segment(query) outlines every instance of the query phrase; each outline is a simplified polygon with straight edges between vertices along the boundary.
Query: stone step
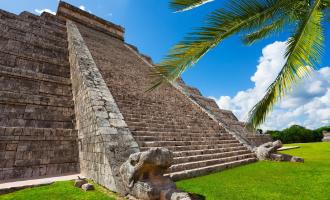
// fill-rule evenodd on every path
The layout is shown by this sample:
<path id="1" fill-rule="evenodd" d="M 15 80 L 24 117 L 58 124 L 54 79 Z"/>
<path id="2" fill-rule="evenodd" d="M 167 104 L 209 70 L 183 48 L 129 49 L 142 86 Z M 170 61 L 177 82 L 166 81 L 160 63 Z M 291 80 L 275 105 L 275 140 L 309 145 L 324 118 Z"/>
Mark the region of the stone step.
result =
<path id="1" fill-rule="evenodd" d="M 1 49 L 0 52 L 0 64 L 3 66 L 14 68 L 16 69 L 29 71 L 48 75 L 61 77 L 66 78 L 70 78 L 70 68 L 68 63 L 56 63 L 51 63 L 47 61 L 41 61 L 26 57 L 21 57 L 23 56 L 13 54 L 9 52 L 1 52 Z"/>
<path id="2" fill-rule="evenodd" d="M 202 128 L 177 128 L 169 126 L 165 127 L 158 126 L 157 124 L 148 124 L 148 126 L 144 127 L 136 127 L 128 125 L 130 129 L 130 130 L 135 131 L 141 131 L 160 132 L 183 132 L 200 133 L 211 133 L 215 131 L 214 129 L 206 129 L 206 130 Z"/>
<path id="3" fill-rule="evenodd" d="M 143 129 L 145 127 L 154 128 L 156 127 L 161 128 L 168 127 L 178 129 L 189 129 L 196 133 L 201 131 L 200 130 L 210 131 L 209 130 L 213 132 L 226 132 L 224 128 L 212 128 L 211 124 L 209 127 L 204 124 L 187 121 L 180 123 L 171 121 L 170 118 L 165 117 L 161 118 L 158 119 L 160 120 L 154 120 L 156 119 L 146 116 L 142 116 L 139 118 L 131 119 L 124 116 L 124 118 L 127 124 L 133 129 L 133 128 L 138 131 L 139 129 Z"/>
<path id="4" fill-rule="evenodd" d="M 194 146 L 207 145 L 211 145 L 216 144 L 214 145 L 221 144 L 227 144 L 240 143 L 236 140 L 210 140 L 206 141 L 159 141 L 145 142 L 137 141 L 141 147 L 158 147 L 165 146 L 163 147 L 180 146 Z"/>
<path id="5" fill-rule="evenodd" d="M 0 91 L 0 104 L 12 104 L 25 105 L 29 104 L 34 105 L 38 105 L 56 107 L 72 108 L 75 106 L 71 97 L 62 97 L 58 98 L 53 96 L 37 95 L 24 94 L 5 91 Z"/>
<path id="6" fill-rule="evenodd" d="M 47 12 L 43 12 L 40 16 L 40 18 L 45 20 L 47 22 L 53 23 L 57 23 L 58 25 L 64 27 L 62 28 L 66 28 L 66 20 L 59 17 L 55 15 L 51 14 Z"/>
<path id="7" fill-rule="evenodd" d="M 175 132 L 171 131 L 131 131 L 134 136 L 139 137 L 181 137 L 216 137 L 225 136 L 232 137 L 232 136 L 225 132 L 203 132 L 193 133 L 188 129 L 184 131 L 182 131 L 176 130 Z"/>
<path id="8" fill-rule="evenodd" d="M 6 21 L 0 19 L 0 28 L 3 30 L 7 30 L 8 34 L 9 33 L 20 37 L 31 38 L 31 40 L 42 42 L 56 46 L 60 47 L 64 47 L 64 48 L 69 45 L 65 37 L 60 36 L 62 37 L 57 36 L 39 28 L 33 28 L 29 26 L 19 26 L 18 24 L 14 23 L 9 23 Z"/>
<path id="9" fill-rule="evenodd" d="M 209 154 L 214 154 L 227 152 L 234 151 L 247 150 L 245 149 L 247 148 L 242 145 L 237 145 L 239 146 L 230 147 L 218 148 L 214 149 L 210 149 L 194 150 L 178 151 L 174 151 L 173 153 L 175 157 L 179 157 L 194 156 Z"/>
<path id="10" fill-rule="evenodd" d="M 0 102 L 0 126 L 17 127 L 24 127 L 47 128 L 67 128 L 72 129 L 74 126 L 74 112 L 73 108 L 57 107 L 44 106 L 40 105 L 22 104 L 11 104 L 8 102 Z"/>
<path id="11" fill-rule="evenodd" d="M 234 161 L 230 162 L 229 162 L 203 167 L 191 169 L 189 169 L 168 174 L 165 175 L 171 177 L 171 179 L 175 181 L 180 180 L 186 179 L 209 174 L 212 173 L 224 170 L 230 168 L 243 165 L 243 164 L 247 164 L 249 163 L 254 162 L 257 160 L 254 158 L 248 158 L 244 159 Z"/>
<path id="12" fill-rule="evenodd" d="M 193 123 L 204 124 L 205 127 L 208 127 L 208 125 L 214 126 L 213 122 L 208 121 L 204 122 L 207 124 L 202 123 L 198 120 L 199 116 L 198 115 L 194 116 L 184 113 L 181 113 L 177 115 L 174 115 L 170 113 L 164 112 L 164 110 L 155 108 L 154 110 L 151 108 L 147 108 L 146 107 L 144 111 L 137 111 L 133 109 L 126 110 L 119 106 L 119 107 L 124 114 L 125 119 L 129 121 L 138 123 L 139 122 L 144 122 L 140 120 L 145 118 L 150 120 L 161 121 L 165 118 L 169 121 L 173 123 L 177 123 L 181 122 L 188 123 L 186 122 Z"/>
<path id="13" fill-rule="evenodd" d="M 233 147 L 237 147 L 244 146 L 240 143 L 236 142 L 232 143 L 219 144 L 207 145 L 197 145 L 173 146 L 162 146 L 172 151 L 182 151 L 199 150 L 216 149 L 222 148 Z M 152 147 L 146 147 L 140 146 L 140 150 L 142 151 L 146 151 Z"/>
<path id="14" fill-rule="evenodd" d="M 15 41 L 21 43 L 32 46 L 36 49 L 41 49 L 45 52 L 56 52 L 58 56 L 64 55 L 66 56 L 68 55 L 68 51 L 66 47 L 64 46 L 60 47 L 52 44 L 47 41 L 46 42 L 41 40 L 40 39 L 35 37 L 31 37 L 31 34 L 30 34 L 26 32 L 18 32 L 17 30 L 9 28 L 10 27 L 3 27 L 0 31 L 0 35 L 2 39 Z"/>
<path id="15" fill-rule="evenodd" d="M 193 136 L 188 136 L 174 135 L 173 133 L 173 136 L 161 136 L 157 135 L 153 136 L 134 136 L 134 138 L 138 141 L 143 142 L 162 141 L 209 141 L 222 140 L 226 140 L 235 139 L 231 136 L 229 135 L 214 137 L 216 136 L 212 136 L 206 137 L 202 135 L 198 136 L 199 135 Z"/>
<path id="16" fill-rule="evenodd" d="M 234 156 L 247 154 L 252 153 L 248 150 L 246 149 L 244 150 L 232 151 L 219 153 L 215 153 L 199 155 L 189 156 L 179 157 L 175 157 L 174 160 L 174 164 L 178 164 L 192 162 L 196 162 L 206 160 L 222 159 L 223 158 L 230 157 Z"/>
<path id="17" fill-rule="evenodd" d="M 225 132 L 225 130 L 226 129 L 217 127 L 211 128 L 213 127 L 212 125 L 208 126 L 204 124 L 200 123 L 196 123 L 189 121 L 181 122 L 179 117 L 177 122 L 170 120 L 174 118 L 170 118 L 164 116 L 156 119 L 154 118 L 156 118 L 151 112 L 151 116 L 143 115 L 142 115 L 138 118 L 129 118 L 126 116 L 124 116 L 126 123 L 132 127 L 138 127 L 136 128 L 148 126 L 155 124 L 158 126 L 169 126 L 185 128 L 196 129 L 211 130 L 219 132 Z"/>
<path id="18" fill-rule="evenodd" d="M 14 140 L 37 141 L 37 140 L 42 141 L 57 141 L 55 140 L 62 141 L 76 141 L 78 136 L 78 131 L 73 129 L 50 128 L 44 128 L 22 127 L 10 127 L 0 126 L 0 141 L 4 142 L 5 141 L 7 143 Z M 5 148 L 4 146 L 0 146 L 0 151 L 4 150 Z M 29 150 L 27 149 L 19 149 L 22 151 Z"/>
<path id="19" fill-rule="evenodd" d="M 153 118 L 149 118 L 146 116 L 141 116 L 140 121 L 134 120 L 135 121 L 131 121 L 131 119 L 127 118 L 125 118 L 128 125 L 133 128 L 153 127 L 164 128 L 184 129 L 190 128 L 193 129 L 201 129 L 215 130 L 211 127 L 202 127 L 197 125 L 199 124 L 191 123 L 173 123 L 173 122 L 168 120 L 168 118 L 164 117 L 163 116 L 162 120 L 154 120 Z M 224 130 L 219 128 L 218 130 Z"/>
<path id="20" fill-rule="evenodd" d="M 51 34 L 61 38 L 66 38 L 66 30 L 64 29 L 59 29 L 53 26 L 40 23 L 40 21 L 27 18 L 22 15 L 21 16 L 10 13 L 3 10 L 0 10 L 0 18 L 2 22 L 6 22 L 8 24 L 16 24 L 17 26 L 24 27 L 28 27 L 34 29 L 38 29 L 43 32 L 46 32 L 47 34 Z M 40 20 L 43 20 L 41 17 Z"/>
<path id="21" fill-rule="evenodd" d="M 60 163 L 64 164 L 75 165 L 77 170 L 78 156 L 77 136 L 78 134 L 76 130 L 68 129 L 31 128 L 25 127 L 24 128 L 18 127 L 0 127 L 0 159 L 5 157 L 5 161 L 0 162 L 1 173 L 0 174 L 0 179 L 23 178 L 23 177 L 30 178 L 32 177 L 32 169 L 25 169 L 30 167 L 37 168 L 33 173 L 33 176 L 37 176 L 34 174 L 40 169 L 45 171 L 43 172 L 55 170 L 51 165 Z M 72 172 L 76 170 L 69 170 L 68 165 L 65 169 L 69 172 Z"/>
<path id="22" fill-rule="evenodd" d="M 20 68 L 16 68 L 5 66 L 0 64 L 0 74 L 16 77 L 18 77 L 31 80 L 36 80 L 55 83 L 62 85 L 67 85 L 71 86 L 71 80 L 68 78 L 61 77 L 57 76 L 47 75 L 48 74 L 39 73 L 29 70 L 22 69 Z"/>
<path id="23" fill-rule="evenodd" d="M 25 48 L 22 49 L 18 47 L 17 43 L 16 43 L 12 41 L 3 41 L 5 42 L 1 44 L 1 39 L 0 41 L 0 53 L 5 54 L 14 55 L 12 56 L 18 57 L 25 60 L 31 60 L 36 62 L 49 63 L 53 65 L 69 66 L 68 58 L 64 58 L 58 59 L 55 57 L 43 56 L 41 52 L 41 54 L 31 53 L 31 50 L 34 51 L 31 49 L 29 50 L 28 47 L 24 49 Z"/>
<path id="24" fill-rule="evenodd" d="M 23 57 L 26 57 L 37 60 L 46 61 L 53 63 L 68 63 L 68 56 L 67 52 L 61 52 L 53 50 L 50 50 L 42 47 L 36 46 L 31 45 L 25 42 L 18 41 L 16 40 L 12 40 L 5 38 L 0 35 L 0 46 L 1 52 L 10 52 L 10 53 L 15 55 L 19 55 Z"/>
<path id="25" fill-rule="evenodd" d="M 57 30 L 63 31 L 66 32 L 66 24 L 65 20 L 62 20 L 56 16 L 46 12 L 42 13 L 42 15 L 36 15 L 32 13 L 25 11 L 23 11 L 23 12 L 19 14 L 19 18 L 21 18 L 25 21 L 30 22 L 28 23 L 33 23 L 35 24 L 48 26 Z"/>
<path id="26" fill-rule="evenodd" d="M 9 118 L 5 118 L 8 116 L 2 116 L 4 115 L 0 114 L 0 126 L 20 127 L 42 128 L 65 128 L 70 129 L 74 128 L 74 126 L 72 122 L 64 121 L 56 121 L 36 120 L 29 120 L 21 119 Z"/>
<path id="27" fill-rule="evenodd" d="M 10 104 L 9 102 L 5 102 L 5 104 L 0 103 L 0 108 L 1 112 L 0 115 L 10 117 L 8 118 L 23 119 L 44 120 L 65 121 L 70 121 L 70 123 L 73 119 L 72 116 L 74 112 L 73 108 L 59 107 L 55 107 L 39 105 L 19 104 Z"/>
<path id="28" fill-rule="evenodd" d="M 71 86 L 71 85 L 62 84 L 51 82 L 40 80 L 30 79 L 25 77 L 15 76 L 9 76 L 5 74 L 0 73 L 0 84 L 2 87 L 1 89 L 0 87 L 0 91 L 5 91 L 19 93 L 23 94 L 40 95 L 48 95 L 59 96 L 72 97 Z"/>
<path id="29" fill-rule="evenodd" d="M 203 160 L 199 161 L 191 162 L 176 164 L 172 165 L 169 169 L 170 174 L 171 173 L 175 172 L 182 171 L 189 169 L 201 168 L 209 166 L 216 165 L 224 163 L 227 163 L 235 161 L 240 160 L 251 158 L 255 158 L 255 155 L 252 153 L 246 153 L 248 154 L 235 155 L 235 156 L 220 158 L 213 159 L 207 160 Z"/>
<path id="30" fill-rule="evenodd" d="M 17 15 L 18 19 L 30 24 L 30 26 L 41 26 L 46 27 L 57 32 L 62 33 L 66 33 L 66 26 L 63 22 L 63 20 L 60 24 L 58 19 L 57 21 L 51 20 L 47 20 L 47 18 L 36 15 L 27 11 L 24 11 Z"/>

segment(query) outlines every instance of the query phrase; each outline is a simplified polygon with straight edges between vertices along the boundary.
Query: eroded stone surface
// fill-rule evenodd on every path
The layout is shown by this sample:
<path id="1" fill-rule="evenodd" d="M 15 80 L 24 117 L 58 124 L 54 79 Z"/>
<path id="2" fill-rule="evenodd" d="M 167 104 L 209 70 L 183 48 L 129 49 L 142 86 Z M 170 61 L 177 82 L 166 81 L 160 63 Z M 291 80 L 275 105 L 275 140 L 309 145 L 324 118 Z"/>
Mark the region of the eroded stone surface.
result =
<path id="1" fill-rule="evenodd" d="M 324 136 L 322 140 L 324 142 L 330 142 L 330 132 L 324 132 L 323 134 Z"/>
<path id="2" fill-rule="evenodd" d="M 123 194 L 124 190 L 119 172 L 119 168 L 122 163 L 126 161 L 130 154 L 139 151 L 138 146 L 131 134 L 117 106 L 96 65 L 75 24 L 71 21 L 67 21 L 69 48 L 69 56 L 72 78 L 71 76 L 75 108 L 75 110 L 80 148 L 80 168 L 83 175 L 106 187 L 111 190 Z"/>
<path id="3" fill-rule="evenodd" d="M 87 191 L 94 190 L 94 186 L 93 185 L 89 183 L 86 183 L 81 186 L 82 190 Z"/>
<path id="4" fill-rule="evenodd" d="M 281 161 L 300 162 L 304 162 L 304 159 L 302 158 L 297 157 L 285 154 L 281 154 L 277 153 L 277 150 L 281 148 L 283 146 L 281 141 L 279 140 L 278 140 L 274 142 L 269 142 L 262 145 L 258 147 L 254 148 L 254 152 L 255 152 L 258 159 L 261 160 L 266 160 Z"/>
<path id="5" fill-rule="evenodd" d="M 181 192 L 177 190 L 174 182 L 168 177 L 164 176 L 165 171 L 170 167 L 173 162 L 173 155 L 168 149 L 164 148 L 152 148 L 146 152 L 142 152 L 136 153 L 131 155 L 127 161 L 121 166 L 120 171 L 122 178 L 124 182 L 127 193 L 138 199 L 145 200 L 186 200 L 190 199 L 189 194 Z"/>
<path id="6" fill-rule="evenodd" d="M 1 26 L 0 33 L 0 182 L 12 179 L 25 179 L 46 176 L 55 176 L 79 172 L 77 133 L 74 129 L 75 119 L 72 97 L 66 33 L 65 21 L 59 19 L 55 16 L 37 16 L 28 12 L 24 12 L 18 15 L 0 10 L 0 22 Z"/>
<path id="7" fill-rule="evenodd" d="M 78 178 L 80 179 L 76 179 L 74 185 L 76 187 L 81 188 L 82 186 L 83 185 L 87 183 L 88 183 L 86 179 L 82 179 Z"/>

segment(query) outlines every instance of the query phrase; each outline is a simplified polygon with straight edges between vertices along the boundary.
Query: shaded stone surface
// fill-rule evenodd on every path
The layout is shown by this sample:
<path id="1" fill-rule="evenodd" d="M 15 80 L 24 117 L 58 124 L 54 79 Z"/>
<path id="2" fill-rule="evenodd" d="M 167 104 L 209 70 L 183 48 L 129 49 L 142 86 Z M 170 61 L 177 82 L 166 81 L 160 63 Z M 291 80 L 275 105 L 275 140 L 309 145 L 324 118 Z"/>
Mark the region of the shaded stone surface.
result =
<path id="1" fill-rule="evenodd" d="M 170 151 L 165 148 L 152 148 L 146 152 L 142 152 L 136 153 L 131 155 L 127 161 L 120 167 L 120 172 L 125 185 L 126 191 L 129 194 L 138 199 L 145 200 L 189 200 L 190 198 L 188 194 L 180 191 L 176 189 L 175 183 L 168 177 L 164 176 L 165 171 L 172 165 L 173 161 L 173 155 Z"/>
<path id="2" fill-rule="evenodd" d="M 94 186 L 93 185 L 89 183 L 86 183 L 81 186 L 82 190 L 87 191 L 94 190 Z"/>
<path id="3" fill-rule="evenodd" d="M 78 178 L 80 179 L 76 179 L 74 183 L 74 186 L 79 188 L 83 187 L 81 186 L 83 185 L 87 183 L 88 183 L 86 179 L 82 179 Z"/>
<path id="4" fill-rule="evenodd" d="M 108 188 L 119 193 L 123 193 L 124 189 L 121 178 L 119 174 L 119 166 L 133 153 L 139 151 L 138 146 L 131 134 L 117 106 L 115 101 L 105 83 L 88 49 L 75 24 L 71 21 L 67 21 L 69 48 L 69 56 L 71 69 L 73 93 L 75 105 L 75 111 L 77 124 L 79 143 L 79 148 L 80 168 L 83 175 Z"/>
<path id="5" fill-rule="evenodd" d="M 39 16 L 26 12 L 16 15 L 0 9 L 0 22 L 1 26 L 0 33 L 0 182 L 25 178 L 33 178 L 45 176 L 54 176 L 79 172 L 77 137 L 77 133 L 74 129 L 75 120 L 72 97 L 69 65 L 65 22 L 52 15 L 46 14 Z"/>
<path id="6" fill-rule="evenodd" d="M 198 89 L 190 86 L 186 84 L 180 77 L 177 81 L 177 83 L 180 88 L 187 96 L 189 98 L 203 108 L 208 113 L 214 117 L 224 127 L 239 140 L 249 146 L 254 147 L 258 146 L 267 142 L 271 142 L 272 140 L 271 136 L 267 134 L 256 134 L 256 132 L 248 130 L 245 123 L 239 121 L 232 111 L 220 109 L 215 100 L 210 98 L 204 97 Z"/>

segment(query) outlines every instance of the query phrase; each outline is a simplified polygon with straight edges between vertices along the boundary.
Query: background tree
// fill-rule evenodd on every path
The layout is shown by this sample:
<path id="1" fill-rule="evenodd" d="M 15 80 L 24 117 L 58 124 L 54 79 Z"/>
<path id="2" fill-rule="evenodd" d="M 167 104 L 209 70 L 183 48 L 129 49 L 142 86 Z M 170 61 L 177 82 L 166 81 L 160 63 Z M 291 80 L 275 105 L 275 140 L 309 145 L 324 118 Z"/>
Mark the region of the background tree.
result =
<path id="1" fill-rule="evenodd" d="M 166 57 L 156 66 L 152 75 L 156 77 L 151 88 L 151 90 L 166 82 L 170 82 L 176 80 L 189 67 L 193 65 L 197 62 L 210 50 L 218 45 L 225 39 L 236 34 L 242 34 L 242 40 L 245 44 L 250 45 L 257 41 L 279 32 L 291 30 L 292 34 L 287 43 L 287 48 L 285 54 L 286 61 L 276 78 L 268 88 L 264 96 L 250 111 L 248 120 L 249 124 L 255 128 L 259 126 L 265 120 L 266 116 L 272 109 L 275 103 L 289 92 L 298 81 L 311 74 L 312 70 L 318 66 L 323 51 L 324 39 L 323 30 L 326 22 L 325 19 L 329 22 L 329 16 L 330 0 L 228 0 L 223 8 L 220 8 L 211 13 L 204 26 L 189 34 L 180 42 L 171 49 Z M 179 12 L 186 11 L 202 5 L 212 1 L 213 0 L 172 0 L 169 5 L 174 11 Z"/>

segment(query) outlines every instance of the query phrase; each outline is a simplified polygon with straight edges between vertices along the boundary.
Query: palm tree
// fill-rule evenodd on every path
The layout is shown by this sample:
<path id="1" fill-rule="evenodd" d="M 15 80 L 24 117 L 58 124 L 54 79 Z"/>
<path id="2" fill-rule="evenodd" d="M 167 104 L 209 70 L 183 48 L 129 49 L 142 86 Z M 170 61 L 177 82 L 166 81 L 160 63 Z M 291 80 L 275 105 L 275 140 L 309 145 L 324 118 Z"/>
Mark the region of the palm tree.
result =
<path id="1" fill-rule="evenodd" d="M 217 46 L 225 39 L 236 34 L 242 34 L 242 40 L 245 44 L 250 45 L 257 41 L 270 36 L 276 33 L 288 30 L 292 30 L 292 34 L 287 43 L 287 47 L 285 55 L 286 61 L 276 78 L 268 88 L 263 98 L 253 107 L 249 113 L 248 123 L 255 128 L 264 122 L 267 115 L 272 109 L 275 103 L 286 95 L 298 81 L 311 74 L 320 62 L 324 44 L 324 36 L 323 30 L 326 22 L 330 22 L 329 14 L 330 4 L 330 0 L 230 0 L 226 3 L 224 8 L 220 8 L 211 13 L 207 20 L 206 25 L 189 34 L 180 42 L 172 48 L 162 62 L 156 65 L 154 72 L 151 74 L 156 77 L 153 83 L 152 89 L 166 82 L 170 82 L 175 80 L 181 75 L 183 71 L 195 64 L 200 59 L 210 50 Z M 170 6 L 174 11 L 179 12 L 186 11 L 202 5 L 214 0 L 171 0 Z"/>

